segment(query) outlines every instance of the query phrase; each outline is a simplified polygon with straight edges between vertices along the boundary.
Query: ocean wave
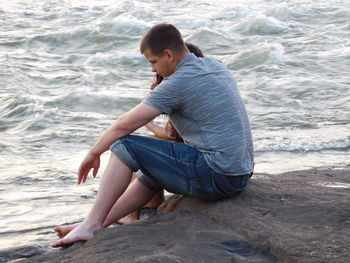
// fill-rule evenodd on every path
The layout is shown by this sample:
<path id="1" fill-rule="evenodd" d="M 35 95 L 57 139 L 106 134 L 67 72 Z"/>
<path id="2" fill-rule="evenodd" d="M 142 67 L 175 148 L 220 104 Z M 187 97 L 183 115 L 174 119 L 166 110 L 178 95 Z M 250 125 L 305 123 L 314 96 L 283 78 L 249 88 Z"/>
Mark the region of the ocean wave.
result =
<path id="1" fill-rule="evenodd" d="M 288 20 L 292 19 L 293 20 L 308 19 L 310 16 L 315 14 L 315 12 L 312 7 L 304 5 L 293 4 L 293 6 L 289 4 L 283 3 L 282 4 L 276 5 L 264 12 L 265 15 L 268 16 L 275 17 L 273 18 L 284 20 Z"/>
<path id="2" fill-rule="evenodd" d="M 140 99 L 135 97 L 128 97 L 118 92 L 114 95 L 110 92 L 106 92 L 100 91 L 96 94 L 96 90 L 85 88 L 79 88 L 67 94 L 50 98 L 50 99 L 45 102 L 46 107 L 54 108 L 58 108 L 68 112 L 73 112 L 97 114 L 107 114 L 112 112 L 114 116 L 120 115 L 134 106 L 136 106 L 140 101 Z"/>
<path id="3" fill-rule="evenodd" d="M 151 25 L 129 14 L 122 14 L 112 18 L 108 15 L 108 19 L 106 19 L 102 22 L 97 25 L 102 32 L 110 34 L 114 34 L 126 36 L 131 36 L 142 37 L 143 34 L 149 29 Z"/>
<path id="4" fill-rule="evenodd" d="M 278 65 L 283 63 L 283 59 L 284 49 L 283 45 L 278 43 L 274 43 L 262 42 L 264 43 L 259 43 L 253 48 L 248 50 L 244 50 L 234 55 L 225 58 L 225 62 L 228 68 L 233 70 L 237 70 L 250 68 L 254 68 L 263 64 Z"/>
<path id="5" fill-rule="evenodd" d="M 259 139 L 255 140 L 255 151 L 258 152 L 318 152 L 328 150 L 339 150 L 343 151 L 350 150 L 350 136 L 344 134 L 344 137 L 336 136 L 339 138 L 330 138 L 325 135 L 323 136 L 319 134 L 319 136 L 295 136 L 291 135 L 287 137 L 288 136 L 278 136 L 266 139 Z"/>
<path id="6" fill-rule="evenodd" d="M 91 139 L 91 135 L 84 133 L 84 129 L 92 130 L 96 131 L 108 126 L 113 120 L 140 102 L 139 98 L 126 96 L 122 94 L 112 96 L 110 91 L 102 91 L 97 94 L 92 90 L 81 88 L 65 95 L 41 97 L 10 95 L 5 96 L 0 99 L 1 110 L 2 114 L 0 118 L 0 131 L 9 136 L 14 135 L 18 135 L 17 139 L 33 148 L 38 147 L 42 147 L 42 142 L 57 139 L 62 142 L 71 141 L 77 131 L 79 131 L 79 140 L 85 142 L 86 138 Z M 4 145 L 0 145 L 0 153 L 10 144 L 17 143 L 12 141 L 4 141 Z"/>
<path id="7" fill-rule="evenodd" d="M 3 121 L 6 120 L 16 120 L 20 119 L 22 120 L 26 118 L 30 113 L 35 112 L 38 107 L 40 107 L 40 103 L 39 102 L 27 97 L 24 96 L 12 95 L 13 94 L 2 97 L 0 100 L 2 115 Z"/>
<path id="8" fill-rule="evenodd" d="M 57 109 L 53 108 L 46 108 L 43 104 L 43 102 L 38 99 L 34 99 L 28 96 L 9 95 L 4 97 L 0 100 L 0 102 L 2 105 L 2 109 L 3 114 L 0 120 L 1 126 L 0 130 L 12 133 L 17 133 L 21 132 L 25 130 L 30 131 L 37 131 L 43 129 L 47 126 L 47 120 L 53 119 L 51 118 L 56 115 Z"/>
<path id="9" fill-rule="evenodd" d="M 332 20 L 336 20 L 338 22 L 344 22 L 349 21 L 350 15 L 350 7 L 348 10 L 338 9 L 332 14 Z M 350 25 L 348 24 L 347 24 L 348 26 Z"/>
<path id="10" fill-rule="evenodd" d="M 129 43 L 129 40 L 126 38 L 118 38 L 118 36 L 110 34 L 105 34 L 100 32 L 98 28 L 78 27 L 72 30 L 57 32 L 46 32 L 42 34 L 35 35 L 26 40 L 26 43 L 23 44 L 25 47 L 33 50 L 40 49 L 45 51 L 47 50 L 51 52 L 61 52 L 65 54 L 70 53 L 86 53 L 90 54 L 107 49 L 108 51 L 113 44 L 115 44 L 118 46 Z"/>
<path id="11" fill-rule="evenodd" d="M 273 17 L 264 15 L 265 14 L 259 14 L 261 15 L 253 16 L 249 16 L 244 19 L 236 26 L 236 30 L 244 34 L 253 35 L 255 34 L 260 35 L 275 34 L 279 34 L 283 32 L 284 31 L 288 30 L 288 26 L 286 25 L 281 21 Z"/>
<path id="12" fill-rule="evenodd" d="M 213 17 L 214 19 L 219 20 L 231 21 L 234 19 L 235 19 L 246 16 L 248 12 L 247 9 L 248 8 L 240 7 L 229 8 L 231 7 L 227 8 L 225 8 L 225 9 L 221 11 Z"/>
<path id="13" fill-rule="evenodd" d="M 5 150 L 7 146 L 5 144 L 1 143 L 0 144 L 0 153 L 4 151 Z M 2 126 L 1 123 L 0 126 Z"/>
<path id="14" fill-rule="evenodd" d="M 185 39 L 187 40 L 185 41 L 199 45 L 201 49 L 210 51 L 210 53 L 221 54 L 225 54 L 230 53 L 230 50 L 232 50 L 232 44 L 233 40 L 229 37 L 217 31 L 214 31 L 206 27 L 202 27 L 198 29 L 197 29 Z"/>
<path id="15" fill-rule="evenodd" d="M 149 63 L 147 61 L 142 55 L 141 56 L 135 46 L 135 50 L 131 52 L 118 52 L 118 50 L 116 50 L 113 54 L 101 53 L 97 53 L 93 55 L 89 56 L 85 64 L 91 66 L 103 66 L 105 69 L 107 65 L 108 66 L 112 69 L 114 69 L 119 66 L 121 67 L 121 70 L 129 68 L 133 68 L 134 70 L 137 68 L 143 67 Z"/>
<path id="16" fill-rule="evenodd" d="M 55 28 L 55 24 L 52 24 L 48 27 L 35 30 L 26 35 L 25 39 L 22 38 L 17 40 L 13 43 L 7 43 L 7 45 L 19 45 L 22 40 L 22 46 L 33 50 L 40 49 L 45 49 L 51 51 L 67 53 L 89 53 L 104 52 L 113 48 L 120 47 L 136 42 L 144 33 L 149 27 L 150 25 L 129 14 L 122 14 L 111 19 L 105 17 L 101 17 L 87 21 L 80 21 L 67 28 L 68 27 L 61 24 Z"/>

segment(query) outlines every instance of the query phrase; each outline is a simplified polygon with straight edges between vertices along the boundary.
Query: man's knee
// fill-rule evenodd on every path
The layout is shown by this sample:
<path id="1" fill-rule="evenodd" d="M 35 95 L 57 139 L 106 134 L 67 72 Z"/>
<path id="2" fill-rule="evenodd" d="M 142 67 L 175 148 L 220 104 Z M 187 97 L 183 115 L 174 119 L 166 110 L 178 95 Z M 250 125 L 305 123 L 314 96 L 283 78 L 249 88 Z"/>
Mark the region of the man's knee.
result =
<path id="1" fill-rule="evenodd" d="M 139 171 L 139 166 L 135 159 L 132 155 L 128 149 L 126 145 L 126 140 L 128 139 L 129 135 L 116 140 L 110 147 L 110 150 L 126 165 L 133 171 L 136 172 L 138 169 Z"/>

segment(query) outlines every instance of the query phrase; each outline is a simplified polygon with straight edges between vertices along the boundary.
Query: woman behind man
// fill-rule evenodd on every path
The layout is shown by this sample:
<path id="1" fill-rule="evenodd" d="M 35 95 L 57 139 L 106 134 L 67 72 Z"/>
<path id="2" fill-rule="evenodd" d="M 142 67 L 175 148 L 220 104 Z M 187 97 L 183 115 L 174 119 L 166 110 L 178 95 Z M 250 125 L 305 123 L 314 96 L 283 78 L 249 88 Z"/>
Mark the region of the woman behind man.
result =
<path id="1" fill-rule="evenodd" d="M 152 121 L 144 126 L 152 132 L 153 132 L 155 137 L 166 140 L 170 141 L 183 142 L 183 140 L 169 119 L 164 127 L 157 125 Z M 62 238 L 68 234 L 72 230 L 81 223 L 77 223 L 75 224 L 58 226 L 53 229 L 57 234 L 58 237 Z M 162 190 L 154 195 L 151 201 L 145 205 L 145 208 L 157 208 L 164 200 L 164 191 Z M 116 223 L 123 224 L 127 224 L 140 219 L 140 215 L 142 210 L 137 210 L 122 218 Z M 186 43 L 186 47 L 187 47 L 189 51 L 198 57 L 204 57 L 204 55 L 200 48 L 195 45 L 190 43 Z M 163 81 L 163 77 L 162 77 L 157 74 L 155 80 L 151 86 L 152 90 Z"/>

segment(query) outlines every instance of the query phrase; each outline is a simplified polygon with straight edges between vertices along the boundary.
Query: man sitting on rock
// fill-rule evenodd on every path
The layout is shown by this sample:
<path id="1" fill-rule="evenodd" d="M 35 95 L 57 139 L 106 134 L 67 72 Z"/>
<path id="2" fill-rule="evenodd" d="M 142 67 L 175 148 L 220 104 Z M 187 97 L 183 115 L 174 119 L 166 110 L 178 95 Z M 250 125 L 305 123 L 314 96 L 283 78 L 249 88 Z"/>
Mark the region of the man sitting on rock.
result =
<path id="1" fill-rule="evenodd" d="M 104 172 L 96 199 L 86 219 L 63 238 L 55 242 L 52 246 L 57 247 L 79 241 L 93 239 L 94 232 L 115 222 L 119 219 L 147 203 L 158 190 L 165 189 L 170 192 L 212 201 L 231 197 L 244 190 L 253 171 L 253 145 L 249 121 L 234 79 L 222 63 L 209 58 L 199 58 L 189 52 L 180 33 L 172 24 L 159 24 L 150 29 L 142 39 L 140 47 L 141 52 L 152 65 L 152 70 L 164 78 L 161 84 L 153 91 L 137 106 L 117 119 L 104 133 L 90 150 L 81 164 L 78 173 L 78 184 L 85 182 L 90 171 L 96 176 L 100 163 L 100 155 L 110 148 L 111 152 L 110 159 Z M 162 113 L 166 113 L 185 142 L 173 142 L 144 136 L 128 135 L 146 124 Z M 129 186 L 132 171 L 138 171 L 136 175 L 137 179 Z"/>

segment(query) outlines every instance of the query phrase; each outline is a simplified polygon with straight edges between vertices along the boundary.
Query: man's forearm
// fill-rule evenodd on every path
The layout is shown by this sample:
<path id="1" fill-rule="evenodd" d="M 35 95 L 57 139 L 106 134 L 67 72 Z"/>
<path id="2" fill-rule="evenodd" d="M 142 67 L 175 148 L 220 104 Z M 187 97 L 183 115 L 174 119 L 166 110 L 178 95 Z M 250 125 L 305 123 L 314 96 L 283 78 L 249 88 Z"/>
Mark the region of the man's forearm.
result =
<path id="1" fill-rule="evenodd" d="M 110 145 L 115 141 L 118 139 L 123 137 L 133 132 L 126 129 L 123 129 L 118 127 L 118 120 L 108 128 L 97 141 L 94 145 L 90 150 L 90 153 L 94 155 L 100 155 L 109 149 Z"/>
<path id="2" fill-rule="evenodd" d="M 109 149 L 110 145 L 115 141 L 131 133 L 137 129 L 141 127 L 160 114 L 160 111 L 152 107 L 145 104 L 141 103 L 130 111 L 126 113 L 116 120 L 101 136 L 90 150 L 90 154 L 95 155 L 100 155 Z"/>

